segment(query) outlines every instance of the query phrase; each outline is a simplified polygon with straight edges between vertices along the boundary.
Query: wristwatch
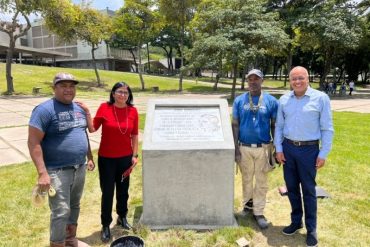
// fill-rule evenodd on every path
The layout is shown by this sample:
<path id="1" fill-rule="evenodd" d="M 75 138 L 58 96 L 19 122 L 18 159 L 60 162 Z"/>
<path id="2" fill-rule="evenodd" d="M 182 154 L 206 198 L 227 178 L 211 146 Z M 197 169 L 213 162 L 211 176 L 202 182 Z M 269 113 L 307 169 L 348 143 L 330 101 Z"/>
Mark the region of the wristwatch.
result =
<path id="1" fill-rule="evenodd" d="M 137 154 L 133 154 L 133 157 L 138 158 L 140 156 Z"/>

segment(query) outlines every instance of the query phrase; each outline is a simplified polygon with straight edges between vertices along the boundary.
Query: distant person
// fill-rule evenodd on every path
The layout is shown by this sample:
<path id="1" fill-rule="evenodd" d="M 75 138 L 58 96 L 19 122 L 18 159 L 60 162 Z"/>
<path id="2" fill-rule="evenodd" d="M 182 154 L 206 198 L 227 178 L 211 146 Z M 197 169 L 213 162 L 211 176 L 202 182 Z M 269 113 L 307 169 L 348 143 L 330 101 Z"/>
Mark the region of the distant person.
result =
<path id="1" fill-rule="evenodd" d="M 49 198 L 49 206 L 51 211 L 50 222 L 50 246 L 54 247 L 71 246 L 87 246 L 86 244 L 76 239 L 77 224 L 80 210 L 80 201 L 83 191 L 85 179 L 86 163 L 86 156 L 88 156 L 87 167 L 89 170 L 93 170 L 95 166 L 93 162 L 93 158 L 89 146 L 86 130 L 87 125 L 86 122 L 87 113 L 73 101 L 76 94 L 76 85 L 78 82 L 71 74 L 65 73 L 58 73 L 53 80 L 53 85 L 54 97 L 42 103 L 33 109 L 29 125 L 28 146 L 30 154 L 38 173 L 38 184 L 41 191 L 47 192 L 51 184 L 56 192 L 55 196 Z"/>
<path id="2" fill-rule="evenodd" d="M 274 129 L 278 103 L 276 99 L 266 92 L 262 92 L 263 74 L 260 70 L 252 69 L 246 76 L 249 89 L 249 92 L 242 94 L 235 99 L 233 106 L 233 115 L 232 126 L 235 145 L 235 160 L 239 166 L 242 174 L 243 201 L 244 213 L 252 211 L 255 219 L 258 225 L 262 230 L 268 228 L 268 222 L 264 215 L 264 210 L 266 202 L 266 195 L 268 190 L 267 175 L 268 169 L 271 165 L 269 156 L 272 146 L 271 140 L 272 140 L 271 134 L 274 133 Z"/>
<path id="3" fill-rule="evenodd" d="M 354 91 L 355 84 L 353 80 L 352 79 L 349 83 L 349 92 L 350 90 L 349 95 L 352 95 L 353 89 Z"/>
<path id="4" fill-rule="evenodd" d="M 341 85 L 340 90 L 340 94 L 341 96 L 345 96 L 346 94 L 346 85 L 344 81 Z"/>
<path id="5" fill-rule="evenodd" d="M 282 96 L 279 100 L 279 105 L 276 122 L 275 137 L 274 142 L 276 149 L 276 157 L 279 163 L 283 164 L 284 178 L 288 192 L 288 197 L 292 208 L 291 215 L 291 224 L 283 229 L 283 234 L 287 235 L 291 235 L 303 227 L 302 221 L 303 213 L 301 189 L 303 195 L 304 213 L 307 232 L 306 242 L 307 246 L 317 246 L 318 242 L 317 237 L 317 212 L 316 183 L 315 181 L 317 170 L 324 166 L 328 154 L 331 148 L 334 129 L 333 128 L 332 117 L 329 97 L 325 94 L 310 87 L 308 77 L 308 72 L 304 67 L 298 66 L 291 70 L 289 77 L 292 91 Z"/>
<path id="6" fill-rule="evenodd" d="M 329 84 L 329 94 L 332 95 L 333 95 L 333 84 L 332 80 Z"/>
<path id="7" fill-rule="evenodd" d="M 335 81 L 333 84 L 333 94 L 336 95 L 337 86 L 337 82 Z"/>
<path id="8" fill-rule="evenodd" d="M 324 90 L 326 94 L 327 94 L 331 93 L 329 91 L 329 84 L 330 83 L 326 82 L 324 84 Z"/>
<path id="9" fill-rule="evenodd" d="M 116 187 L 116 211 L 118 215 L 117 224 L 127 230 L 131 229 L 131 225 L 128 223 L 126 218 L 128 210 L 129 187 L 130 177 L 129 175 L 138 160 L 138 114 L 137 110 L 133 105 L 133 95 L 129 86 L 124 82 L 117 82 L 111 90 L 108 102 L 102 103 L 98 109 L 93 121 L 88 117 L 89 131 L 94 132 L 102 126 L 102 132 L 100 145 L 98 153 L 98 162 L 100 185 L 102 193 L 101 208 L 101 225 L 102 223 L 101 238 L 102 242 L 109 242 L 111 235 L 109 227 L 112 221 L 112 211 L 114 192 Z M 90 112 L 82 102 L 81 105 L 87 112 Z"/>

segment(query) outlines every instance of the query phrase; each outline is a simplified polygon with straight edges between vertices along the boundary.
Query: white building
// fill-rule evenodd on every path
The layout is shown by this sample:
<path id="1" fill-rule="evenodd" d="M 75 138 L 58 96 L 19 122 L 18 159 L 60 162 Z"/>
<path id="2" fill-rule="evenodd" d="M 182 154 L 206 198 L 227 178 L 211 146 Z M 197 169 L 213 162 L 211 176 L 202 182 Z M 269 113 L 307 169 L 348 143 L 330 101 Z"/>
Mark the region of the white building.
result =
<path id="1" fill-rule="evenodd" d="M 31 22 L 31 28 L 26 35 L 17 40 L 16 47 L 17 48 L 14 56 L 15 62 L 21 62 L 41 64 L 48 64 L 60 67 L 87 68 L 85 69 L 92 68 L 92 63 L 91 46 L 84 41 L 75 39 L 69 42 L 66 42 L 62 40 L 56 35 L 50 32 L 45 25 L 43 19 L 38 19 Z M 130 71 L 134 60 L 132 54 L 127 50 L 123 50 L 111 48 L 104 42 L 102 42 L 95 51 L 96 62 L 98 69 L 107 70 Z M 0 53 L 3 56 L 9 43 L 9 40 L 7 34 L 0 32 Z M 36 54 L 39 50 L 41 52 L 38 56 L 35 55 L 24 57 L 24 52 L 18 52 L 21 47 L 24 51 L 31 50 Z M 112 16 L 114 12 L 108 9 L 100 11 Z M 46 56 L 47 53 L 51 53 L 50 54 Z"/>

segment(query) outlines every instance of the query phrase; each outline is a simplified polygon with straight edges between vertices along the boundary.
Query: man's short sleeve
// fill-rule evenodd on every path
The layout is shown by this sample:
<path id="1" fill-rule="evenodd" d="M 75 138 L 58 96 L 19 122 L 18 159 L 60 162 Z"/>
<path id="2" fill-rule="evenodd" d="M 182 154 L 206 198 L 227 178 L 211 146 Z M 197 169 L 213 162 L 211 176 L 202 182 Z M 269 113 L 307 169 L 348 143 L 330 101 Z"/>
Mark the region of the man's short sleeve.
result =
<path id="1" fill-rule="evenodd" d="M 272 99 L 272 109 L 271 118 L 275 119 L 277 118 L 278 104 L 278 100 L 276 98 L 272 97 L 273 101 Z"/>
<path id="2" fill-rule="evenodd" d="M 45 133 L 47 128 L 48 127 L 51 120 L 52 120 L 50 112 L 45 108 L 42 106 L 36 106 L 32 112 L 31 117 L 28 125 L 36 128 Z"/>
<path id="3" fill-rule="evenodd" d="M 238 96 L 234 101 L 232 111 L 233 115 L 232 113 L 233 119 L 239 119 L 239 103 L 240 101 Z"/>

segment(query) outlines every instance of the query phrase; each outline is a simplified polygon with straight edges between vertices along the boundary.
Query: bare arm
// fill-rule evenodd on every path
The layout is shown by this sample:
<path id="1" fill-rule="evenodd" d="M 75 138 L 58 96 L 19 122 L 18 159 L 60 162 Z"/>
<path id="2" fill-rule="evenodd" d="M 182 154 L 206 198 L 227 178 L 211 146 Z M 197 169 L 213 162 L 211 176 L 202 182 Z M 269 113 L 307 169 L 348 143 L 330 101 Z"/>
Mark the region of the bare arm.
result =
<path id="1" fill-rule="evenodd" d="M 271 133 L 272 139 L 274 139 L 275 131 L 275 125 L 276 119 L 272 118 L 271 120 L 270 127 L 271 125 L 270 129 L 271 127 Z"/>
<path id="2" fill-rule="evenodd" d="M 238 119 L 233 118 L 232 121 L 232 128 L 234 140 L 235 150 L 235 162 L 239 163 L 241 159 L 241 155 L 239 145 L 239 140 L 238 142 L 239 136 L 239 123 Z"/>
<path id="3" fill-rule="evenodd" d="M 45 133 L 35 127 L 29 126 L 28 145 L 30 155 L 37 170 L 38 174 L 38 185 L 40 186 L 41 190 L 45 191 L 49 189 L 50 183 L 50 178 L 46 169 L 46 168 L 43 157 L 43 153 L 41 145 L 41 141 L 43 140 Z"/>
<path id="4" fill-rule="evenodd" d="M 87 127 L 90 133 L 92 133 L 96 131 L 93 125 L 93 123 L 92 119 L 91 114 L 86 104 L 80 101 L 75 101 L 85 112 L 86 113 L 86 117 Z"/>
<path id="5" fill-rule="evenodd" d="M 133 153 L 134 155 L 138 154 L 138 135 L 132 135 L 131 137 L 132 145 Z M 137 163 L 138 159 L 138 158 L 133 156 L 132 159 L 132 163 L 135 164 Z"/>
<path id="6" fill-rule="evenodd" d="M 88 132 L 85 132 L 86 134 L 88 144 L 87 159 L 87 168 L 89 171 L 93 171 L 95 167 L 95 162 L 94 164 L 93 156 L 90 143 L 89 137 L 87 133 Z"/>

